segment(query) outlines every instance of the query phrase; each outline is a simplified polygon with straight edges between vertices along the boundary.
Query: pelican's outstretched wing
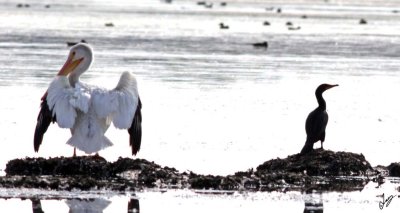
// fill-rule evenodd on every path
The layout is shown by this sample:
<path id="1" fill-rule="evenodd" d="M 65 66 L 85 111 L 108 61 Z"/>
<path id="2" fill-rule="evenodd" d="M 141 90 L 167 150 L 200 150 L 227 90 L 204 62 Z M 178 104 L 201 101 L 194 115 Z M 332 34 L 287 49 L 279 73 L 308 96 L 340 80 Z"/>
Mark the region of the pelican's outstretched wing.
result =
<path id="1" fill-rule="evenodd" d="M 51 83 L 48 89 L 47 93 L 44 97 L 41 104 L 41 109 L 38 116 L 37 121 L 34 138 L 34 149 L 36 152 L 38 151 L 43 139 L 43 137 L 49 126 L 51 122 L 56 122 L 62 128 L 72 128 L 75 122 L 75 119 L 77 115 L 76 108 L 86 113 L 89 107 L 90 96 L 86 93 L 80 88 L 72 88 L 69 83 L 68 78 L 64 76 L 57 76 Z"/>
<path id="2" fill-rule="evenodd" d="M 134 76 L 128 72 L 124 72 L 121 76 L 116 88 L 110 91 L 97 90 L 92 96 L 92 101 L 94 109 L 98 116 L 102 118 L 111 116 L 114 127 L 121 129 L 128 129 L 130 136 L 130 143 L 132 147 L 132 153 L 136 154 L 140 147 L 141 133 L 141 104 L 138 93 L 137 82 Z"/>
<path id="3" fill-rule="evenodd" d="M 51 83 L 48 89 L 47 101 L 49 107 L 53 113 L 53 116 L 56 116 L 57 120 L 57 124 L 62 128 L 72 128 L 75 122 L 75 119 L 77 115 L 77 109 L 85 113 L 88 113 L 90 99 L 90 95 L 83 90 L 79 85 L 73 88 L 70 86 L 68 78 L 64 76 L 57 76 Z"/>
<path id="4" fill-rule="evenodd" d="M 43 137 L 49 126 L 51 122 L 55 122 L 56 121 L 56 117 L 54 116 L 53 118 L 53 114 L 52 112 L 49 108 L 47 102 L 47 93 L 43 98 L 42 100 L 41 107 L 37 120 L 34 137 L 34 152 L 38 152 L 40 146 L 43 140 Z"/>

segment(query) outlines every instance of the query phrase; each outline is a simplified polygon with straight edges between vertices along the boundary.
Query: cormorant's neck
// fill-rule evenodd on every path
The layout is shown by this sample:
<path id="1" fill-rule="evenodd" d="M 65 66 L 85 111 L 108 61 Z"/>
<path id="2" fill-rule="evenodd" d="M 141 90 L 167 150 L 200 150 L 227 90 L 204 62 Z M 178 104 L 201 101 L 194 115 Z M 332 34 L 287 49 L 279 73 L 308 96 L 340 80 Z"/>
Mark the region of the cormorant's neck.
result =
<path id="1" fill-rule="evenodd" d="M 317 107 L 323 110 L 326 110 L 326 103 L 322 95 L 323 92 L 321 92 L 317 91 L 316 94 L 316 96 L 319 106 Z"/>

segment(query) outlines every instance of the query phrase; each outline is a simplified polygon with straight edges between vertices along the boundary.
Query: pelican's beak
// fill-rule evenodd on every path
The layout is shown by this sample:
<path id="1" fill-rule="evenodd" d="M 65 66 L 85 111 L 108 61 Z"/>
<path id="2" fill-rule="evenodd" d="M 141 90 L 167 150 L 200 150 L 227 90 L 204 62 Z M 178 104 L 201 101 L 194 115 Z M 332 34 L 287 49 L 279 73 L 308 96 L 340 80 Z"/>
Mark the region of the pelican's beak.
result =
<path id="1" fill-rule="evenodd" d="M 68 58 L 67 60 L 57 75 L 60 76 L 66 76 L 70 73 L 74 71 L 74 70 L 83 60 L 83 58 L 75 59 L 75 61 L 72 53 Z"/>

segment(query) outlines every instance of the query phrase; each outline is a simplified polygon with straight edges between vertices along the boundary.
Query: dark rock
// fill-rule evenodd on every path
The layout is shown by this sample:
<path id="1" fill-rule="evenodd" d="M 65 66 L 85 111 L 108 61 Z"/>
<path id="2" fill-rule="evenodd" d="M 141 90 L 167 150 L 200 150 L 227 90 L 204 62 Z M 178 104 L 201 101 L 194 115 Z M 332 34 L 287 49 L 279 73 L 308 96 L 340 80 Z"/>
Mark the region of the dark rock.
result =
<path id="1" fill-rule="evenodd" d="M 15 187 L 34 188 L 40 188 L 56 190 L 71 190 L 76 189 L 85 190 L 106 189 L 119 191 L 134 190 L 142 188 L 180 188 L 226 190 L 270 191 L 277 190 L 308 190 L 312 189 L 325 190 L 335 190 L 346 191 L 360 189 L 368 182 L 367 174 L 372 168 L 362 155 L 343 152 L 335 152 L 323 150 L 316 150 L 306 155 L 295 154 L 283 159 L 273 159 L 258 166 L 256 170 L 250 169 L 244 172 L 237 172 L 233 175 L 224 176 L 200 175 L 189 171 L 181 173 L 174 168 L 164 167 L 143 159 L 119 158 L 116 162 L 110 163 L 100 157 L 74 157 L 68 158 L 62 157 L 46 159 L 42 158 L 28 158 L 11 160 L 6 166 L 7 177 L 0 177 L 0 187 L 9 188 Z M 364 177 L 350 178 L 355 175 Z M 348 176 L 343 178 L 337 176 Z"/>
<path id="2" fill-rule="evenodd" d="M 362 154 L 357 154 L 345 152 L 333 152 L 333 151 L 317 149 L 306 155 L 297 154 L 289 156 L 285 159 L 275 159 L 268 161 L 257 167 L 257 173 L 270 173 L 274 172 L 287 173 L 293 172 L 298 173 L 303 173 L 312 176 L 357 176 L 366 175 L 367 172 L 373 170 L 369 163 Z"/>
<path id="3" fill-rule="evenodd" d="M 387 167 L 389 171 L 389 176 L 398 177 L 400 177 L 400 163 L 392 163 Z"/>
<path id="4" fill-rule="evenodd" d="M 88 157 L 82 156 L 84 157 L 71 157 L 73 158 L 60 157 L 47 159 L 41 158 L 36 158 L 16 159 L 8 162 L 5 170 L 8 175 L 59 175 L 63 176 L 78 175 L 88 175 L 98 177 L 109 177 L 110 175 L 107 169 L 108 164 L 106 160 L 102 158 Z"/>

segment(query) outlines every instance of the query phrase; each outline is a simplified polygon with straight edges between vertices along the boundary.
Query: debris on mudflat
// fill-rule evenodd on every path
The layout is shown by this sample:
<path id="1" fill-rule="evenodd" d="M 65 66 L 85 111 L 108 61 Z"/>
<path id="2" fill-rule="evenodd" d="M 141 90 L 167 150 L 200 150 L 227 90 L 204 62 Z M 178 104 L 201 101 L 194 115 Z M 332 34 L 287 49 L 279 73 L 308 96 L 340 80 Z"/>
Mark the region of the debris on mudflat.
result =
<path id="1" fill-rule="evenodd" d="M 258 166 L 256 170 L 250 169 L 244 172 L 237 172 L 232 175 L 224 176 L 204 175 L 196 174 L 190 171 L 181 173 L 174 168 L 163 167 L 155 163 L 142 159 L 119 158 L 116 162 L 108 162 L 99 156 L 46 158 L 28 158 L 11 160 L 6 167 L 6 176 L 0 177 L 0 187 L 13 188 L 13 187 L 40 188 L 58 190 L 67 190 L 78 189 L 83 190 L 104 189 L 120 191 L 133 190 L 145 188 L 157 188 L 161 189 L 176 188 L 223 190 L 269 191 L 278 190 L 305 190 L 314 189 L 348 191 L 362 189 L 376 172 L 365 159 L 363 155 L 344 152 L 337 152 L 322 150 L 316 150 L 306 155 L 295 154 L 283 159 L 276 159 L 270 160 Z"/>

